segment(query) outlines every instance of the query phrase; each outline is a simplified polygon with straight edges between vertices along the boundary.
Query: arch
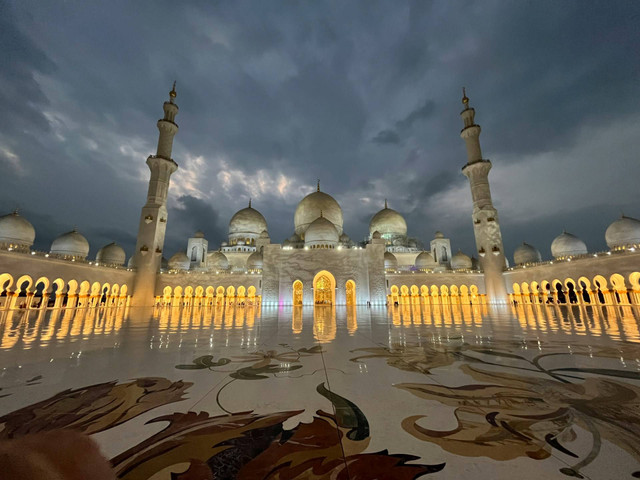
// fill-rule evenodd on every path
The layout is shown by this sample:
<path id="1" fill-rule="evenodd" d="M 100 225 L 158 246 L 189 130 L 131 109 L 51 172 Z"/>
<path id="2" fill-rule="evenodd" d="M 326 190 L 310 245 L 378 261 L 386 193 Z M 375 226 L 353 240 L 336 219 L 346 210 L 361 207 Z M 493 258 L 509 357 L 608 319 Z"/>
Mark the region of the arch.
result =
<path id="1" fill-rule="evenodd" d="M 237 296 L 242 297 L 244 297 L 246 294 L 246 288 L 242 285 L 238 287 L 237 292 Z"/>
<path id="2" fill-rule="evenodd" d="M 335 305 L 335 291 L 336 283 L 335 278 L 330 272 L 323 270 L 316 274 L 313 281 L 314 295 L 314 304 L 319 305 Z"/>
<path id="3" fill-rule="evenodd" d="M 397 285 L 392 285 L 390 288 L 390 294 L 388 299 L 388 303 L 391 305 L 395 305 L 394 306 L 399 304 L 399 289 Z"/>
<path id="4" fill-rule="evenodd" d="M 564 284 L 567 289 L 568 303 L 573 304 L 577 304 L 579 300 L 577 292 L 577 283 L 571 278 L 566 278 Z"/>
<path id="5" fill-rule="evenodd" d="M 197 286 L 195 290 L 195 296 L 198 297 L 202 297 L 204 293 L 204 288 L 201 286 Z"/>
<path id="6" fill-rule="evenodd" d="M 228 286 L 226 290 L 226 296 L 230 297 L 234 297 L 235 295 L 235 287 L 233 286 Z"/>
<path id="7" fill-rule="evenodd" d="M 629 277 L 629 281 L 631 285 L 632 291 L 631 295 L 632 297 L 632 303 L 635 305 L 640 305 L 640 272 L 632 272 Z"/>
<path id="8" fill-rule="evenodd" d="M 303 284 L 300 280 L 296 280 L 293 282 L 292 291 L 293 291 L 292 296 L 292 304 L 295 306 L 301 306 L 303 303 Z"/>
<path id="9" fill-rule="evenodd" d="M 345 285 L 346 291 L 346 305 L 348 306 L 352 306 L 356 305 L 356 285 L 354 281 L 352 280 L 348 280 Z"/>
<path id="10" fill-rule="evenodd" d="M 627 305 L 631 302 L 628 294 L 627 288 L 624 277 L 618 273 L 614 273 L 610 278 L 616 300 L 618 304 Z"/>
<path id="11" fill-rule="evenodd" d="M 214 296 L 215 294 L 215 288 L 214 290 L 213 286 L 208 286 L 205 291 L 206 296 Z"/>

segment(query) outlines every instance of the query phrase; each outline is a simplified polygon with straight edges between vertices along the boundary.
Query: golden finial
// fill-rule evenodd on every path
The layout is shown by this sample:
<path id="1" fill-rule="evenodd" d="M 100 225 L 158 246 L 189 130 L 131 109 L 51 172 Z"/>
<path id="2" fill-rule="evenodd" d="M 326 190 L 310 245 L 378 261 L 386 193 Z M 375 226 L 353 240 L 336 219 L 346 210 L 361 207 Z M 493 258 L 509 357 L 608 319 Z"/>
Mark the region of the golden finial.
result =
<path id="1" fill-rule="evenodd" d="M 169 94 L 171 98 L 172 99 L 176 98 L 177 94 L 175 89 L 176 85 L 176 80 L 175 82 L 174 80 L 172 89 Z"/>
<path id="2" fill-rule="evenodd" d="M 250 197 L 248 207 L 251 208 L 252 204 L 251 203 L 251 199 Z"/>
<path id="3" fill-rule="evenodd" d="M 320 179 L 318 179 L 317 182 L 317 192 L 320 192 Z"/>
<path id="4" fill-rule="evenodd" d="M 462 103 L 466 106 L 467 106 L 469 102 L 469 98 L 466 95 L 466 90 L 464 86 L 462 89 L 463 90 L 463 94 Z"/>
<path id="5" fill-rule="evenodd" d="M 385 197 L 385 209 L 389 208 L 388 207 L 387 200 Z"/>

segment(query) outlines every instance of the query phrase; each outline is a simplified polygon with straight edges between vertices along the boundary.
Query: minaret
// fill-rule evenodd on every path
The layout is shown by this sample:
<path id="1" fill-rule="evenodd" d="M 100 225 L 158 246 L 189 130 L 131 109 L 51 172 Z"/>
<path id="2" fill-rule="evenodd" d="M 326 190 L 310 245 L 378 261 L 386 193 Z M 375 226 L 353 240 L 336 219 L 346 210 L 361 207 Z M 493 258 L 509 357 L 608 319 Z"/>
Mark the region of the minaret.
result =
<path id="1" fill-rule="evenodd" d="M 490 161 L 482 158 L 479 137 L 481 130 L 480 126 L 474 123 L 475 110 L 469 107 L 469 100 L 463 87 L 463 96 L 462 101 L 464 108 L 460 115 L 465 123 L 460 135 L 466 143 L 468 162 L 462 169 L 463 174 L 469 179 L 473 203 L 473 212 L 472 217 L 477 248 L 481 265 L 484 272 L 485 288 L 489 303 L 508 303 L 507 291 L 503 272 L 506 267 L 506 263 L 498 214 L 492 202 L 488 175 L 492 165 Z"/>
<path id="2" fill-rule="evenodd" d="M 146 162 L 151 172 L 146 203 L 142 209 L 134 259 L 134 265 L 137 270 L 134 283 L 133 298 L 133 306 L 150 306 L 154 304 L 155 294 L 156 276 L 159 270 L 164 243 L 167 220 L 167 198 L 171 174 L 177 170 L 178 166 L 171 157 L 174 137 L 179 127 L 174 121 L 178 111 L 178 107 L 174 102 L 176 94 L 174 81 L 173 87 L 169 94 L 169 101 L 163 103 L 164 118 L 157 121 L 159 135 L 157 153 L 148 157 Z"/>

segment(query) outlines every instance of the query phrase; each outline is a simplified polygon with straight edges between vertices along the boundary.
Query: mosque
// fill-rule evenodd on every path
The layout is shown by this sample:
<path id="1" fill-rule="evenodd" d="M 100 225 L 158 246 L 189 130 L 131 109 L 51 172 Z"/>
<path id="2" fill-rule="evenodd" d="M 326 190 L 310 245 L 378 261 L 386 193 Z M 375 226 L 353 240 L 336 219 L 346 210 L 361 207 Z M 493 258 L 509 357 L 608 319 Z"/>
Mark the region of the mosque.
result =
<path id="1" fill-rule="evenodd" d="M 477 249 L 470 255 L 452 249 L 452 241 L 437 230 L 428 245 L 410 236 L 406 220 L 385 201 L 384 208 L 372 214 L 366 241 L 353 241 L 346 232 L 341 205 L 317 183 L 316 190 L 302 199 L 294 210 L 292 235 L 279 243 L 272 242 L 266 218 L 251 204 L 235 213 L 229 221 L 228 239 L 219 246 L 211 246 L 202 231 L 185 240 L 185 249 L 171 256 L 164 254 L 164 236 L 169 223 L 167 205 L 170 178 L 179 166 L 172 158 L 173 139 L 179 128 L 175 121 L 178 110 L 175 85 L 163 105 L 164 115 L 158 122 L 159 135 L 157 152 L 146 159 L 150 172 L 147 200 L 141 211 L 136 247 L 128 262 L 123 248 L 114 242 L 101 248 L 94 259 L 88 259 L 89 242 L 75 229 L 56 238 L 47 252 L 32 250 L 36 232 L 32 224 L 16 211 L 0 217 L 0 309 L 92 306 L 103 304 L 116 306 L 189 305 L 195 306 L 372 305 L 422 304 L 426 305 L 521 304 L 640 305 L 640 221 L 624 216 L 613 221 L 605 232 L 608 251 L 591 253 L 583 241 L 565 231 L 551 242 L 552 260 L 543 260 L 539 250 L 525 242 L 516 248 L 511 264 L 505 255 L 498 213 L 492 202 L 489 180 L 491 162 L 482 156 L 479 139 L 481 130 L 467 96 L 463 93 L 462 128 L 460 135 L 466 145 L 467 159 L 461 171 L 469 180 L 474 209 L 470 213 Z"/>

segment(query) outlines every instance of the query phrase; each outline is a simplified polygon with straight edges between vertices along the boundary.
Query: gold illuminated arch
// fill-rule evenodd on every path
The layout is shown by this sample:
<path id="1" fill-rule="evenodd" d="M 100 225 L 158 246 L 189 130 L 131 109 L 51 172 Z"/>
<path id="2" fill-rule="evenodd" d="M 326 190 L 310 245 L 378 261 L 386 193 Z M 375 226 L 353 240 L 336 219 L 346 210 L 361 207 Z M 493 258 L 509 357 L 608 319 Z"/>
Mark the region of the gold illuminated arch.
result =
<path id="1" fill-rule="evenodd" d="M 335 289 L 336 283 L 335 278 L 330 272 L 323 270 L 318 272 L 314 278 L 313 284 L 314 290 L 314 305 L 335 305 Z"/>
<path id="2" fill-rule="evenodd" d="M 296 280 L 293 284 L 293 295 L 292 299 L 294 307 L 295 306 L 301 306 L 303 303 L 303 284 L 300 280 Z"/>
<path id="3" fill-rule="evenodd" d="M 352 306 L 356 305 L 356 285 L 354 281 L 349 279 L 346 283 L 346 302 L 347 306 Z"/>

